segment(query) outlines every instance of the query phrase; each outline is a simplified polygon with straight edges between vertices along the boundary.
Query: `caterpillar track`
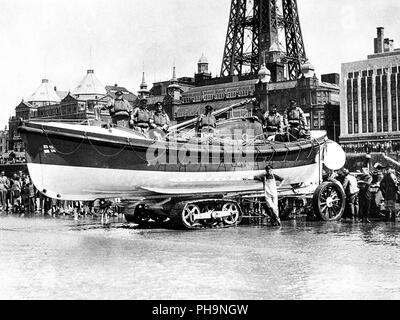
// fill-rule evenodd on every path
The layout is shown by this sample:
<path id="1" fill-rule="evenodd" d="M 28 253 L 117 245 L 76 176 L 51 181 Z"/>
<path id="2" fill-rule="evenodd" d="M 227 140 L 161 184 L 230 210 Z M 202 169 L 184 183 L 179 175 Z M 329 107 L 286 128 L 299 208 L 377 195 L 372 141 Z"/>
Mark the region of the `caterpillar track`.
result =
<path id="1" fill-rule="evenodd" d="M 239 204 L 235 200 L 213 199 L 203 199 L 205 200 L 186 201 L 164 204 L 163 208 L 151 207 L 153 206 L 142 203 L 136 206 L 132 214 L 125 215 L 127 221 L 135 223 L 141 226 L 149 226 L 151 223 L 161 227 L 168 227 L 176 229 L 194 230 L 198 229 L 215 228 L 224 228 L 238 225 L 241 221 L 242 217 L 242 211 Z"/>

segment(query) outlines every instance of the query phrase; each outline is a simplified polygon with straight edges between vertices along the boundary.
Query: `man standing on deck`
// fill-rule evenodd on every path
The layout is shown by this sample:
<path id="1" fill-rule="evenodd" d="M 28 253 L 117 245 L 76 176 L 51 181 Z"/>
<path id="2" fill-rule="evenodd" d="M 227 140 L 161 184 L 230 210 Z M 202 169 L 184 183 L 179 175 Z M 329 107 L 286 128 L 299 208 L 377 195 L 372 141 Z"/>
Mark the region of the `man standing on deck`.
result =
<path id="1" fill-rule="evenodd" d="M 272 104 L 271 109 L 271 110 L 264 115 L 265 119 L 266 131 L 268 135 L 274 135 L 282 132 L 283 122 L 282 117 L 277 111 L 277 106 Z"/>
<path id="2" fill-rule="evenodd" d="M 305 115 L 302 109 L 297 106 L 296 101 L 290 100 L 290 106 L 286 110 L 284 114 L 284 124 L 287 129 L 288 133 L 288 140 L 291 141 L 306 137 L 309 135 L 309 130 L 307 126 L 307 123 Z"/>
<path id="3" fill-rule="evenodd" d="M 265 119 L 265 118 L 263 110 L 261 108 L 261 104 L 259 100 L 258 99 L 253 102 L 253 108 L 252 113 L 253 117 L 255 117 L 264 127 Z"/>
<path id="4" fill-rule="evenodd" d="M 132 108 L 128 101 L 123 98 L 123 94 L 122 91 L 117 91 L 115 94 L 115 99 L 106 107 L 109 111 L 112 119 L 112 123 L 119 126 L 129 128 L 132 124 L 131 120 Z"/>
<path id="5" fill-rule="evenodd" d="M 169 117 L 165 111 L 163 110 L 163 106 L 161 102 L 157 102 L 155 105 L 156 110 L 155 111 L 152 115 L 152 120 L 151 127 L 157 130 L 154 130 L 154 134 L 157 140 L 162 140 L 163 135 L 168 133 L 169 129 L 170 121 Z"/>
<path id="6" fill-rule="evenodd" d="M 281 221 L 279 216 L 278 197 L 278 192 L 276 184 L 276 181 L 282 182 L 283 180 L 282 178 L 274 174 L 271 166 L 265 166 L 265 173 L 258 176 L 254 177 L 254 179 L 263 182 L 265 199 L 266 203 L 267 209 L 271 218 L 271 225 L 274 226 L 276 225 L 279 226 L 281 225 Z"/>
<path id="7" fill-rule="evenodd" d="M 197 120 L 196 127 L 196 132 L 200 133 L 201 134 L 211 134 L 213 133 L 215 128 L 216 128 L 216 120 L 213 114 L 212 115 L 213 108 L 210 104 L 205 107 L 205 113 L 201 115 L 200 116 Z"/>
<path id="8" fill-rule="evenodd" d="M 153 122 L 152 123 L 152 127 L 156 128 L 163 131 L 167 133 L 169 128 L 170 122 L 169 116 L 167 114 L 164 110 L 161 102 L 157 102 L 155 106 L 156 108 L 152 118 Z"/>
<path id="9" fill-rule="evenodd" d="M 151 115 L 148 109 L 147 108 L 147 100 L 146 98 L 142 98 L 139 103 L 139 107 L 135 108 L 134 112 L 133 110 L 132 118 L 134 122 L 134 126 L 139 129 L 143 132 L 147 132 L 150 126 L 151 121 L 152 123 Z"/>

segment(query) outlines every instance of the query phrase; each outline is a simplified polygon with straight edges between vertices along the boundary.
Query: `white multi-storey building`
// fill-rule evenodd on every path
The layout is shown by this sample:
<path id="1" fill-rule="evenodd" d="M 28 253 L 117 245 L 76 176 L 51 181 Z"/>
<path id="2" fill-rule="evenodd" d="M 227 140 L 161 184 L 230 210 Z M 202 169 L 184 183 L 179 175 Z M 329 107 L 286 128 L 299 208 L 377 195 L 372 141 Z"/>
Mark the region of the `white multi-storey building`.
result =
<path id="1" fill-rule="evenodd" d="M 341 91 L 341 133 L 340 140 L 343 145 L 350 145 L 359 147 L 367 143 L 382 143 L 396 141 L 400 141 L 400 111 L 399 107 L 400 99 L 400 49 L 393 49 L 393 40 L 384 37 L 384 29 L 379 27 L 377 36 L 374 40 L 375 53 L 368 56 L 367 60 L 346 63 L 342 64 Z"/>

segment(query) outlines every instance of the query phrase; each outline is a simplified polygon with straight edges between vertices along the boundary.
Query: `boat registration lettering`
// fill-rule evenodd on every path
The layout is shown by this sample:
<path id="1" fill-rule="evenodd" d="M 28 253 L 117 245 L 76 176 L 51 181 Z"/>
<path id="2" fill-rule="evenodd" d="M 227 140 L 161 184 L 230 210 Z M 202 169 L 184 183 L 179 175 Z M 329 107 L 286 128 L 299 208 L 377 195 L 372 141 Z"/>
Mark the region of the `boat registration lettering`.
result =
<path id="1" fill-rule="evenodd" d="M 43 145 L 43 151 L 45 154 L 52 153 L 56 153 L 56 150 L 53 145 Z"/>

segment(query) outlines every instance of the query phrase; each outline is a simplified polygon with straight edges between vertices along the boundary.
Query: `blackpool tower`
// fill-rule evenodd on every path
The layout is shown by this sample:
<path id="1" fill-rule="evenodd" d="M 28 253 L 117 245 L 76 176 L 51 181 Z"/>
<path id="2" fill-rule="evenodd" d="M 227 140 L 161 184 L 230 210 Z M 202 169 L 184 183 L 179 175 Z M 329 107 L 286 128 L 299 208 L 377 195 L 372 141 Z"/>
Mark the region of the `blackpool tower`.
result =
<path id="1" fill-rule="evenodd" d="M 296 0 L 232 0 L 231 4 L 230 15 L 221 70 L 221 76 L 229 76 L 249 74 L 256 75 L 263 63 L 270 69 L 273 76 L 273 81 L 279 81 L 284 79 L 293 80 L 298 77 L 302 64 L 307 60 L 304 45 Z"/>

